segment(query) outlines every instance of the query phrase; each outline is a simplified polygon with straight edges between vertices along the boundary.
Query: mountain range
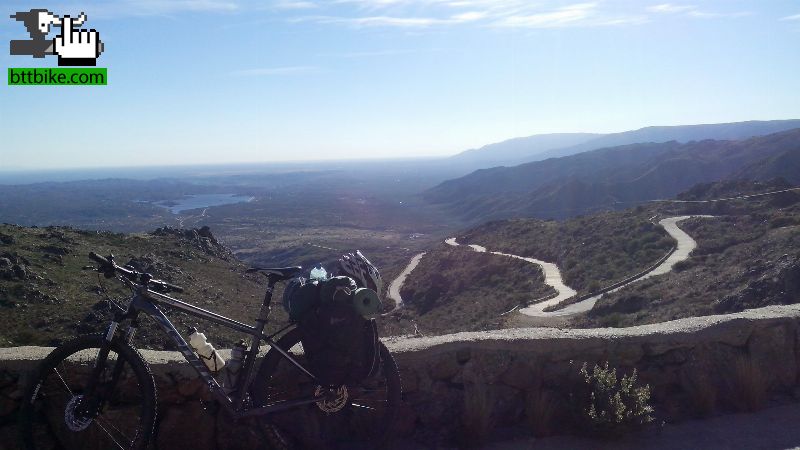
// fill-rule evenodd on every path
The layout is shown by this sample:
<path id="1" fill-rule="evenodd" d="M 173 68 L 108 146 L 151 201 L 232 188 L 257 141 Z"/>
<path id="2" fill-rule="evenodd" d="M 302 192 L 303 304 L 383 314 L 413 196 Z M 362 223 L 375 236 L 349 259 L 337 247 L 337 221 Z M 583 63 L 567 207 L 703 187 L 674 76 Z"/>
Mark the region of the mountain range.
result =
<path id="1" fill-rule="evenodd" d="M 761 180 L 781 176 L 793 183 L 800 183 L 800 128 L 742 140 L 705 140 L 682 143 L 676 140 L 662 143 L 639 143 L 599 149 L 563 157 L 528 163 L 512 167 L 499 167 L 479 170 L 460 178 L 446 181 L 424 193 L 426 200 L 444 206 L 464 219 L 475 222 L 501 218 L 520 217 L 562 218 L 599 210 L 624 208 L 649 200 L 670 198 L 694 184 L 732 178 Z"/>
<path id="2" fill-rule="evenodd" d="M 511 139 L 462 152 L 449 158 L 452 163 L 472 165 L 475 169 L 499 166 L 510 166 L 557 157 L 561 157 L 598 149 L 623 145 L 649 142 L 660 143 L 674 141 L 684 143 L 693 141 L 710 139 L 727 140 L 739 140 L 793 129 L 800 128 L 800 119 L 787 120 L 753 121 L 713 124 L 682 125 L 676 126 L 652 126 L 630 131 L 606 134 L 584 133 L 570 133 L 542 134 Z"/>

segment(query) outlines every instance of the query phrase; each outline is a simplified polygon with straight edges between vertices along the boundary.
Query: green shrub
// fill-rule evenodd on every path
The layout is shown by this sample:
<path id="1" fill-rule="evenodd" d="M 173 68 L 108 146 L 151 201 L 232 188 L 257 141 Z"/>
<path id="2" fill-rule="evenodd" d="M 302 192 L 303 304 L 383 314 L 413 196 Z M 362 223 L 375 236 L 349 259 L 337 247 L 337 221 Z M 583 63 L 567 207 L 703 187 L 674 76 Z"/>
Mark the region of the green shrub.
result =
<path id="1" fill-rule="evenodd" d="M 621 328 L 624 322 L 625 316 L 626 315 L 616 312 L 603 316 L 598 319 L 598 326 L 606 328 Z"/>
<path id="2" fill-rule="evenodd" d="M 634 431 L 653 421 L 653 408 L 649 403 L 651 393 L 649 385 L 639 386 L 636 369 L 630 376 L 624 375 L 621 379 L 617 377 L 616 368 L 610 368 L 607 361 L 604 366 L 597 365 L 590 371 L 586 363 L 581 366 L 580 371 L 588 395 L 584 394 L 579 401 L 581 408 L 581 420 L 589 431 L 595 434 L 609 436 L 618 436 L 630 431 Z"/>
<path id="3" fill-rule="evenodd" d="M 677 272 L 681 272 L 686 270 L 690 268 L 694 265 L 691 261 L 687 259 L 687 260 L 680 261 L 676 263 L 673 267 L 673 269 Z"/>

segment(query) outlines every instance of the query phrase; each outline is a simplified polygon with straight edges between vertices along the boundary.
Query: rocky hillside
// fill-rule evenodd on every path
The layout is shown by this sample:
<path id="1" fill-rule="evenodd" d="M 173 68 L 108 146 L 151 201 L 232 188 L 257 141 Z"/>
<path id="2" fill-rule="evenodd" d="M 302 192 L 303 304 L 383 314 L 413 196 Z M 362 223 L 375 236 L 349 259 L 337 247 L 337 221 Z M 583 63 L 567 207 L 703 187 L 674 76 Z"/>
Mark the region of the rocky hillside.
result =
<path id="1" fill-rule="evenodd" d="M 647 200 L 671 198 L 697 184 L 742 177 L 763 180 L 783 175 L 789 182 L 800 183 L 800 172 L 790 170 L 796 163 L 800 148 L 800 129 L 739 141 L 696 141 L 683 144 L 678 142 L 636 144 L 608 148 L 511 167 L 502 167 L 477 171 L 465 177 L 445 182 L 426 192 L 426 199 L 447 208 L 465 219 L 479 222 L 494 218 L 528 217 L 561 218 L 603 210 L 623 209 Z"/>
<path id="2" fill-rule="evenodd" d="M 667 275 L 649 279 L 601 298 L 587 317 L 575 322 L 581 326 L 629 326 L 695 316 L 736 312 L 751 308 L 777 304 L 800 303 L 800 192 L 795 191 L 774 195 L 722 202 L 685 204 L 670 213 L 677 214 L 688 212 L 711 214 L 717 217 L 689 219 L 679 225 L 699 244 L 689 259 L 675 266 L 675 271 Z M 698 200 L 772 191 L 787 187 L 787 183 L 777 180 L 769 183 L 728 182 L 699 186 L 680 197 Z"/>
<path id="3" fill-rule="evenodd" d="M 178 296 L 204 308 L 211 309 L 245 322 L 252 322 L 258 310 L 263 294 L 264 284 L 259 276 L 244 276 L 245 266 L 215 239 L 208 228 L 194 229 L 161 228 L 146 234 L 123 234 L 83 231 L 65 227 L 28 228 L 5 224 L 0 226 L 0 346 L 31 345 L 54 345 L 68 337 L 102 329 L 110 319 L 106 291 L 114 301 L 123 301 L 128 294 L 118 282 L 101 278 L 94 272 L 81 269 L 91 263 L 86 256 L 91 251 L 114 255 L 118 263 L 125 263 L 185 288 L 187 292 Z M 144 320 L 137 336 L 138 343 L 151 348 L 163 348 L 164 344 L 154 323 Z M 241 337 L 219 327 L 203 324 L 202 328 L 215 345 L 230 345 Z M 181 314 L 168 314 L 180 331 L 201 321 Z M 280 307 L 273 309 L 273 328 L 286 321 L 286 317 Z"/>

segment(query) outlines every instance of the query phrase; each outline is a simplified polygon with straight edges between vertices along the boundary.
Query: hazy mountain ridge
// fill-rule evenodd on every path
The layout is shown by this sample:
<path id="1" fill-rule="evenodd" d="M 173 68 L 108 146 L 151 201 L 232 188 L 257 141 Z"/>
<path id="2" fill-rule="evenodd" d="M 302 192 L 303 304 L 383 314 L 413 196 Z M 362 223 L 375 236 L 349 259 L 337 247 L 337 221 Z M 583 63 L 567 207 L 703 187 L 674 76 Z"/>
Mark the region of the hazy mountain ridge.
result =
<path id="1" fill-rule="evenodd" d="M 780 132 L 800 127 L 800 118 L 789 120 L 751 121 L 715 124 L 680 125 L 674 126 L 651 126 L 623 132 L 606 134 L 592 133 L 561 133 L 541 134 L 511 139 L 462 152 L 448 159 L 453 163 L 472 165 L 477 169 L 501 166 L 513 166 L 525 163 L 572 155 L 602 148 L 648 142 L 659 143 L 674 141 L 684 143 L 694 141 L 711 139 L 720 140 L 738 140 Z"/>
<path id="2" fill-rule="evenodd" d="M 568 217 L 595 210 L 617 209 L 648 200 L 672 197 L 696 184 L 735 177 L 763 180 L 781 176 L 794 183 L 800 182 L 800 171 L 792 173 L 777 161 L 796 161 L 800 152 L 800 129 L 738 141 L 705 140 L 682 144 L 677 142 L 636 144 L 601 149 L 570 156 L 529 163 L 509 168 L 496 168 L 479 171 L 459 179 L 449 180 L 426 192 L 424 197 L 433 203 L 441 204 L 467 220 L 480 221 L 489 219 L 532 216 L 550 218 Z"/>
<path id="3" fill-rule="evenodd" d="M 595 133 L 549 133 L 509 139 L 501 142 L 486 145 L 475 149 L 467 150 L 451 157 L 450 161 L 467 164 L 482 165 L 486 167 L 509 164 L 514 165 L 524 161 L 536 160 L 537 155 L 553 150 L 585 143 L 603 135 Z"/>
<path id="4" fill-rule="evenodd" d="M 596 139 L 572 146 L 545 152 L 538 156 L 542 159 L 566 156 L 596 149 L 624 145 L 649 142 L 658 143 L 673 141 L 684 143 L 695 141 L 712 139 L 717 140 L 739 140 L 776 133 L 793 129 L 800 128 L 800 119 L 792 119 L 788 120 L 751 121 L 715 124 L 704 124 L 669 126 L 651 126 L 625 132 L 602 135 Z"/>

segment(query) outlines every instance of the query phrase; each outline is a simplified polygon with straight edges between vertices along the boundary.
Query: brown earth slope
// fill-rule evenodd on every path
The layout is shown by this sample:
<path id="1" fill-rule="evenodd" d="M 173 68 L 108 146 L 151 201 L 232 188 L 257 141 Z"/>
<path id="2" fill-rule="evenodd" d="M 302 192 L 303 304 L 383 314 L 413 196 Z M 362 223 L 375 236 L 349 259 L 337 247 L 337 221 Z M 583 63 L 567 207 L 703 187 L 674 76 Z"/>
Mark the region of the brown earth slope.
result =
<path id="1" fill-rule="evenodd" d="M 263 297 L 264 283 L 258 276 L 244 276 L 244 263 L 236 260 L 229 251 L 217 243 L 208 230 L 159 229 L 152 233 L 131 235 L 102 232 L 91 232 L 62 227 L 28 228 L 10 225 L 0 225 L 0 346 L 29 345 L 54 345 L 68 337 L 103 329 L 110 319 L 104 288 L 117 302 L 126 299 L 129 294 L 117 281 L 99 278 L 95 272 L 81 270 L 92 262 L 86 257 L 90 250 L 106 255 L 113 252 L 118 263 L 132 265 L 185 288 L 187 293 L 176 296 L 199 306 L 216 311 L 241 321 L 253 323 Z M 184 315 L 167 312 L 180 332 L 197 323 L 216 346 L 229 346 L 240 338 L 237 334 Z M 144 320 L 137 336 L 137 344 L 158 349 L 166 347 L 153 322 Z M 270 328 L 275 328 L 287 318 L 281 308 L 275 307 Z"/>

